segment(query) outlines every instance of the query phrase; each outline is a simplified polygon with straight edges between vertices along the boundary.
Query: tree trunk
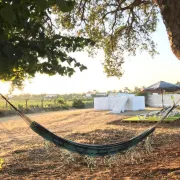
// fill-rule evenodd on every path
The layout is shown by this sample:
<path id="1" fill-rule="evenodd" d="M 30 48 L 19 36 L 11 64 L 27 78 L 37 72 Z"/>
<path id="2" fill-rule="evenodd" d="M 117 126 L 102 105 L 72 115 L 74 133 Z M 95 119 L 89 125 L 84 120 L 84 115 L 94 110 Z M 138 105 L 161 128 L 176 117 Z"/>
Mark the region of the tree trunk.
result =
<path id="1" fill-rule="evenodd" d="M 171 48 L 173 52 L 178 59 L 180 59 L 180 0 L 154 0 L 157 5 L 159 6 L 164 23 L 165 24 L 169 39 Z"/>

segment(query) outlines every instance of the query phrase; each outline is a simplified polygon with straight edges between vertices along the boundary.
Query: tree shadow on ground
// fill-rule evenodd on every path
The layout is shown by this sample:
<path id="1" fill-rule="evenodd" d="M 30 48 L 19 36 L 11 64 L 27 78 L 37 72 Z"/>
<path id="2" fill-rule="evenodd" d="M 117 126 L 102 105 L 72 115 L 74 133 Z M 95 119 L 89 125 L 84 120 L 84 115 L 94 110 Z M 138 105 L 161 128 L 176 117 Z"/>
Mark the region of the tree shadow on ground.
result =
<path id="1" fill-rule="evenodd" d="M 29 148 L 23 147 L 26 149 L 17 150 L 12 153 L 14 159 L 4 168 L 2 172 L 5 178 L 5 174 L 10 177 L 16 177 L 21 179 L 21 177 L 25 178 L 42 176 L 47 178 L 50 175 L 54 177 L 57 176 L 65 179 L 69 174 L 68 172 L 74 173 L 77 172 L 81 173 L 82 169 L 88 173 L 88 167 L 87 164 L 90 163 L 84 160 L 84 156 L 76 156 L 74 157 L 73 153 L 67 152 L 62 149 L 57 147 L 52 144 L 48 144 L 44 145 L 42 139 L 42 143 L 38 146 L 32 143 Z M 107 144 L 114 143 L 127 140 L 135 136 L 144 130 L 140 129 L 130 129 L 122 128 L 120 129 L 105 129 L 103 130 L 99 129 L 85 133 L 73 133 L 64 137 L 66 138 L 78 142 L 90 144 Z M 167 143 L 167 147 L 171 142 L 172 144 L 172 139 L 178 141 L 180 138 L 180 134 L 177 133 L 173 134 L 169 134 L 165 132 L 155 136 L 153 139 L 152 145 L 155 149 L 156 153 L 160 151 L 162 155 L 162 147 L 166 152 L 169 149 L 163 148 Z M 145 144 L 145 140 L 141 143 L 135 148 L 136 152 L 141 153 L 143 150 Z M 102 169 L 107 169 L 107 162 L 111 164 L 110 159 L 103 159 L 106 160 L 106 164 L 100 164 L 97 168 Z M 116 163 L 117 162 L 125 163 L 120 159 L 116 159 Z M 147 161 L 155 161 L 155 159 L 151 160 L 148 156 Z M 125 164 L 129 167 L 130 165 L 129 161 Z M 95 159 L 94 162 L 98 162 L 99 159 Z M 139 161 L 139 165 L 144 162 Z M 112 166 L 116 168 L 115 164 Z M 131 168 L 134 168 L 133 164 Z M 117 174 L 120 172 L 117 170 Z"/>
<path id="2" fill-rule="evenodd" d="M 67 136 L 68 139 L 81 141 L 82 142 L 93 144 L 108 144 L 117 142 L 126 140 L 133 137 L 133 136 L 137 135 L 137 131 L 135 130 L 126 130 L 106 129 L 105 130 L 97 129 L 97 130 L 86 133 L 74 133 Z"/>

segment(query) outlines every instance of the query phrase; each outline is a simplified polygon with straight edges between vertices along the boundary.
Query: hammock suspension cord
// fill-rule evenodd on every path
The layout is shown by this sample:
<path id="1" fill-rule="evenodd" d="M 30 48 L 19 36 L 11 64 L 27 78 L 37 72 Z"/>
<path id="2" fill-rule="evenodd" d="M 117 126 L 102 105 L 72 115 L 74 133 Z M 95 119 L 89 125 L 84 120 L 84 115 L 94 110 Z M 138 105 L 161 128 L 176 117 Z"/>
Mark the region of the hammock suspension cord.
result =
<path id="1" fill-rule="evenodd" d="M 129 140 L 117 143 L 101 145 L 97 144 L 83 144 L 68 140 L 58 136 L 53 133 L 38 123 L 34 121 L 33 121 L 18 109 L 7 99 L 1 94 L 0 94 L 3 99 L 14 109 L 17 113 L 29 126 L 32 130 L 45 139 L 53 143 L 57 146 L 64 148 L 72 152 L 74 152 L 78 153 L 82 155 L 97 156 L 103 156 L 110 155 L 125 151 L 126 150 L 135 146 L 142 141 L 152 133 L 153 133 L 157 126 L 158 125 L 166 118 L 173 109 L 177 107 L 177 105 L 176 105 L 180 100 L 170 108 L 164 117 L 153 126 L 149 129 L 146 130 L 140 134 L 134 137 Z"/>

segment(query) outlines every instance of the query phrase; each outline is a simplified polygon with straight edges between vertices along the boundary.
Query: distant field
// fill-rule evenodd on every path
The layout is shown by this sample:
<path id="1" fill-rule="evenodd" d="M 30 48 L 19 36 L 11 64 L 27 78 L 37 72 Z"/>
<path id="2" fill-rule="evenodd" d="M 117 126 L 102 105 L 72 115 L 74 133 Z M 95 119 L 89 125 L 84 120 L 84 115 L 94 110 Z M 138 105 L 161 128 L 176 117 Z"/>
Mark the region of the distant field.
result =
<path id="1" fill-rule="evenodd" d="M 32 108 L 32 106 L 35 107 L 41 107 L 45 108 L 50 107 L 58 107 L 61 105 L 59 104 L 54 100 L 44 100 L 43 102 L 40 100 L 28 100 L 27 102 L 27 106 L 26 104 L 26 100 L 15 100 L 11 99 L 10 102 L 17 107 L 26 108 Z M 3 109 L 10 109 L 10 106 L 7 104 L 6 103 L 3 99 L 0 99 L 0 108 Z M 84 101 L 86 100 L 82 101 L 85 103 L 85 108 L 93 107 L 93 101 Z M 68 100 L 70 101 L 66 101 L 66 106 L 68 107 L 72 107 L 73 100 Z"/>
<path id="2" fill-rule="evenodd" d="M 26 100 L 18 100 L 20 101 L 14 100 L 10 100 L 12 104 L 16 106 L 16 107 L 21 106 L 23 106 L 25 109 L 26 105 Z M 28 99 L 27 104 L 28 107 L 33 106 L 37 106 L 42 107 L 42 102 L 40 101 L 33 100 L 29 100 Z M 8 109 L 10 108 L 8 104 L 7 106 L 6 103 L 4 100 L 0 100 L 0 107 L 3 108 L 8 108 Z M 44 101 L 43 104 L 44 107 L 51 105 L 55 105 L 56 104 L 52 101 Z"/>

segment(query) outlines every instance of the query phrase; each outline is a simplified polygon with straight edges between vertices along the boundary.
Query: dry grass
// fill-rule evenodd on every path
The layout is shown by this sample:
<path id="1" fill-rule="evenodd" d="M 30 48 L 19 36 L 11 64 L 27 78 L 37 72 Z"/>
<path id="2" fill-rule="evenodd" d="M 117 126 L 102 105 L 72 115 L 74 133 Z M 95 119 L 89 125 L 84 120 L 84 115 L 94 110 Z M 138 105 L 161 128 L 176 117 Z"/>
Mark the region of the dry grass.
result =
<path id="1" fill-rule="evenodd" d="M 168 124 L 163 124 L 157 129 L 155 134 L 149 139 L 142 143 L 134 149 L 132 149 L 123 154 L 118 154 L 114 156 L 99 158 L 92 158 L 70 153 L 67 151 L 56 147 L 50 143 L 44 140 L 36 134 L 17 116 L 13 117 L 0 118 L 0 148 L 0 158 L 4 159 L 3 169 L 0 172 L 0 179 L 104 179 L 180 179 L 180 168 L 179 164 L 180 160 L 180 145 L 179 141 L 180 135 L 180 125 L 179 121 Z M 122 118 L 123 119 L 143 112 L 126 112 L 120 115 L 109 114 L 109 111 L 95 111 L 90 109 L 88 110 L 75 110 L 28 115 L 34 120 L 40 123 L 58 135 L 78 142 L 87 143 L 95 143 L 106 144 L 126 140 L 141 132 L 153 124 L 137 123 L 121 123 Z"/>

